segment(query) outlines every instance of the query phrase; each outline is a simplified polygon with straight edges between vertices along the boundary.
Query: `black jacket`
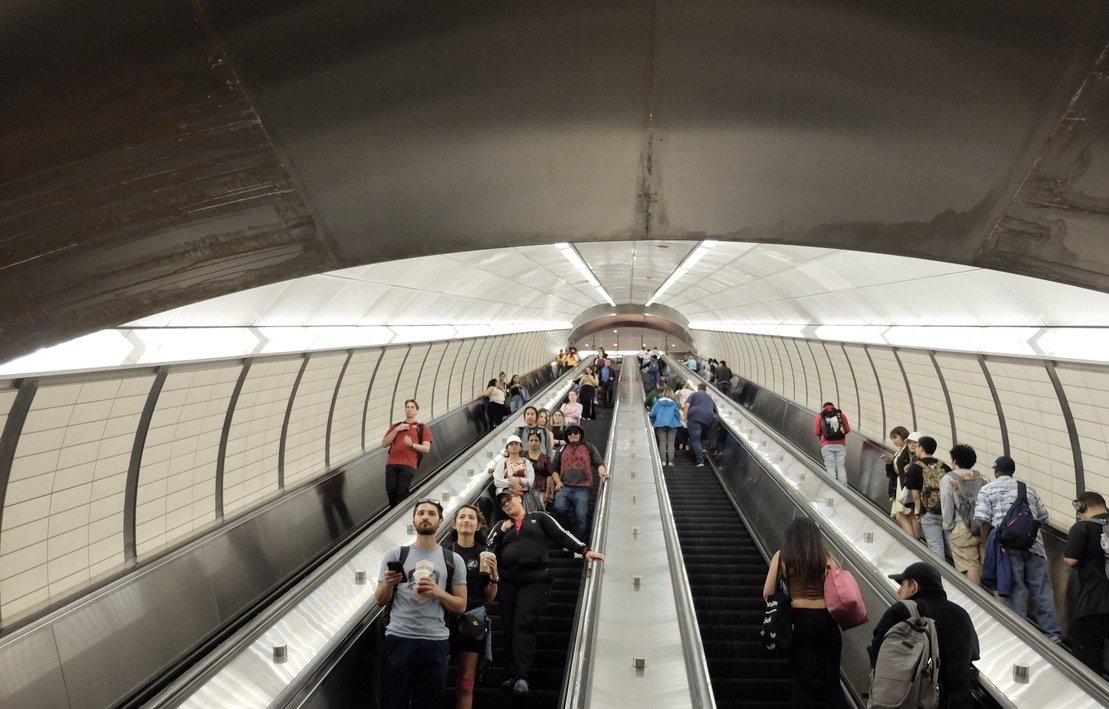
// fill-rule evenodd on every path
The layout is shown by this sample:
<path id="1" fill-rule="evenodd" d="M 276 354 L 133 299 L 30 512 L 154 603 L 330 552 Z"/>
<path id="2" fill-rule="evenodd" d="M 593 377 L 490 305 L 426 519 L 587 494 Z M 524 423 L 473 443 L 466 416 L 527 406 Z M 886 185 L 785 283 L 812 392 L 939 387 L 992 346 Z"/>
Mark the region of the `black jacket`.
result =
<path id="1" fill-rule="evenodd" d="M 504 581 L 520 583 L 529 583 L 550 579 L 548 547 L 551 542 L 576 553 L 585 554 L 587 547 L 566 530 L 550 515 L 544 512 L 531 512 L 524 515 L 519 532 L 513 524 L 505 533 L 501 531 L 501 523 L 497 524 L 489 540 L 489 548 L 497 554 L 499 573 Z"/>
<path id="2" fill-rule="evenodd" d="M 960 606 L 948 600 L 943 589 L 922 589 L 911 599 L 917 603 L 920 614 L 935 621 L 940 647 L 940 706 L 955 709 L 974 706 L 971 695 L 971 662 L 979 658 L 979 640 L 969 614 Z M 894 625 L 911 617 L 907 607 L 899 602 L 889 608 L 878 622 L 868 651 L 872 668 L 876 662 L 878 652 L 886 634 Z"/>

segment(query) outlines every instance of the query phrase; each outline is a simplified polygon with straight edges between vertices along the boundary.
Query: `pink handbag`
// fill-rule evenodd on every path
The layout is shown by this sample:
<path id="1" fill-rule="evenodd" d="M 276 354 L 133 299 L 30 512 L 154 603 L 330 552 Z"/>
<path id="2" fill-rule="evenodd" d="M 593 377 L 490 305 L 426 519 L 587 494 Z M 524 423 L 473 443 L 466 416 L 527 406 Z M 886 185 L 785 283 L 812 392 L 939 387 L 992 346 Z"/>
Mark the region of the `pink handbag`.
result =
<path id="1" fill-rule="evenodd" d="M 849 629 L 862 625 L 868 621 L 868 614 L 857 583 L 850 571 L 843 569 L 827 569 L 824 584 L 824 599 L 829 612 L 843 630 Z"/>

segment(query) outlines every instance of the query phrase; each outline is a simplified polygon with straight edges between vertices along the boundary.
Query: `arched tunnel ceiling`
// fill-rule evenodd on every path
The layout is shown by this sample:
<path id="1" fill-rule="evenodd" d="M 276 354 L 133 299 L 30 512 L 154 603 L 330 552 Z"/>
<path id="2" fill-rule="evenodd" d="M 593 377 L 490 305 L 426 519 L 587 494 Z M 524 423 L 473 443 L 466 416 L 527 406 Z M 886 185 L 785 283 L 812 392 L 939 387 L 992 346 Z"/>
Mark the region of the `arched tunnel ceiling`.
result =
<path id="1" fill-rule="evenodd" d="M 5 108 L 0 114 L 0 359 L 179 306 L 299 276 L 421 256 L 573 241 L 607 282 L 605 258 L 619 259 L 628 243 L 707 238 L 901 254 L 998 269 L 1109 290 L 1106 223 L 1109 201 L 1105 51 L 1108 3 L 1001 0 L 882 3 L 818 0 L 802 2 L 554 1 L 463 3 L 267 0 L 92 3 L 82 0 L 13 4 L 0 10 L 0 56 L 6 69 Z M 774 318 L 808 297 L 803 313 L 819 320 L 823 303 L 783 279 L 778 299 L 738 282 L 748 276 L 717 266 L 711 277 L 664 300 L 692 321 L 713 317 L 719 301 Z M 523 308 L 546 312 L 581 311 L 564 292 Z M 814 267 L 837 285 L 852 284 L 859 272 L 839 273 L 825 264 Z M 865 318 L 862 295 L 834 310 Z"/>

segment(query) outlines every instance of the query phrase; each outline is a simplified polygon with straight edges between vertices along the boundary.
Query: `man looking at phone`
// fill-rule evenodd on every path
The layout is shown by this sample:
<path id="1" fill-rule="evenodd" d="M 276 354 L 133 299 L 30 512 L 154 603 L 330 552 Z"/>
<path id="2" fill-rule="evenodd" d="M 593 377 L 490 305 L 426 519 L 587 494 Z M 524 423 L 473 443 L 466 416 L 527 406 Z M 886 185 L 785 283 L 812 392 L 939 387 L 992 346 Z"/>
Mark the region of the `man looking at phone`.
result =
<path id="1" fill-rule="evenodd" d="M 414 545 L 394 548 L 384 554 L 374 597 L 379 606 L 392 605 L 386 630 L 382 656 L 382 687 L 381 708 L 388 709 L 440 709 L 448 670 L 449 630 L 446 622 L 447 612 L 464 613 L 467 601 L 466 564 L 459 555 L 440 546 L 435 536 L 442 522 L 442 506 L 434 500 L 423 500 L 416 503 L 412 518 L 417 536 Z"/>
<path id="2" fill-rule="evenodd" d="M 405 421 L 391 425 L 382 440 L 382 447 L 389 449 L 386 464 L 386 488 L 389 500 L 390 508 L 394 508 L 409 495 L 411 484 L 420 461 L 421 456 L 429 452 L 432 441 L 430 429 L 416 419 L 420 407 L 414 399 L 407 399 L 405 403 Z"/>

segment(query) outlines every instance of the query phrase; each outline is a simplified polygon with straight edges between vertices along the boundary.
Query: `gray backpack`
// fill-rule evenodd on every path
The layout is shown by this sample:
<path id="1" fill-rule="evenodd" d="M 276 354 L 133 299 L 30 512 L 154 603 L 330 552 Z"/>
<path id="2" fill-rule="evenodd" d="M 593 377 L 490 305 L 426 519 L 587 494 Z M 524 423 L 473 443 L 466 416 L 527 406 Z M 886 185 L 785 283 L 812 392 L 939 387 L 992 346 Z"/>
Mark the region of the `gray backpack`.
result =
<path id="1" fill-rule="evenodd" d="M 867 707 L 874 709 L 935 709 L 939 703 L 939 642 L 934 620 L 921 616 L 914 601 L 906 600 L 902 602 L 910 612 L 910 618 L 894 625 L 884 636 L 871 678 L 871 686 Z"/>

